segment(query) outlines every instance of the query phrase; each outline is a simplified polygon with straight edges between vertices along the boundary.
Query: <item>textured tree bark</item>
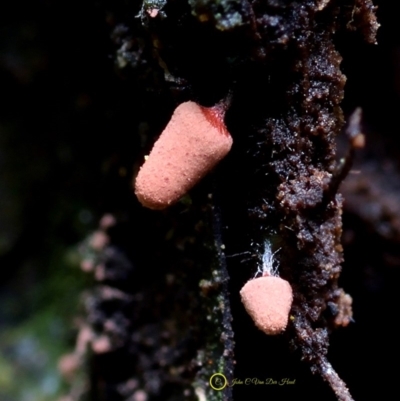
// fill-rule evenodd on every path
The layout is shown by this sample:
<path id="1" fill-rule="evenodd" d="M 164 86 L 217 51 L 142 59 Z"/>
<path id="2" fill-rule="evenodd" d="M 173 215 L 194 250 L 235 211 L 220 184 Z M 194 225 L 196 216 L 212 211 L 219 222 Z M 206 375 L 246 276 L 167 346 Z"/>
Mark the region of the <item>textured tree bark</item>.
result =
<path id="1" fill-rule="evenodd" d="M 128 2 L 113 13 L 117 23 L 112 36 L 118 47 L 116 61 L 120 68 L 127 70 L 128 85 L 143 85 L 162 94 L 165 104 L 148 105 L 149 113 L 142 118 L 149 134 L 142 135 L 142 147 L 133 150 L 137 158 L 132 176 L 136 174 L 143 157 L 167 120 L 168 111 L 185 100 L 194 100 L 205 106 L 211 106 L 229 95 L 232 102 L 225 121 L 235 143 L 228 158 L 180 203 L 163 212 L 144 210 L 135 200 L 116 225 L 104 231 L 110 242 L 94 252 L 96 288 L 86 297 L 87 323 L 90 333 L 92 383 L 88 393 L 93 400 L 185 399 L 232 400 L 240 397 L 229 385 L 217 392 L 211 378 L 214 373 L 224 374 L 229 384 L 234 378 L 234 337 L 238 336 L 236 348 L 239 355 L 244 352 L 243 332 L 250 335 L 255 329 L 238 302 L 239 290 L 248 279 L 252 278 L 262 260 L 265 241 L 272 243 L 281 276 L 292 285 L 294 296 L 289 325 L 284 335 L 287 345 L 300 351 L 302 359 L 331 386 L 339 401 L 352 401 L 350 393 L 327 359 L 330 331 L 351 321 L 351 298 L 337 285 L 343 259 L 341 242 L 343 197 L 337 192 L 338 177 L 342 178 L 336 152 L 336 137 L 345 123 L 340 106 L 346 79 L 340 69 L 341 57 L 335 47 L 335 33 L 359 28 L 369 42 L 374 43 L 378 26 L 370 0 L 247 1 L 243 0 L 195 1 L 178 1 Z M 270 343 L 254 334 L 254 342 L 263 349 Z M 84 253 L 93 252 L 90 243 Z M 243 253 L 238 259 L 231 255 Z"/>

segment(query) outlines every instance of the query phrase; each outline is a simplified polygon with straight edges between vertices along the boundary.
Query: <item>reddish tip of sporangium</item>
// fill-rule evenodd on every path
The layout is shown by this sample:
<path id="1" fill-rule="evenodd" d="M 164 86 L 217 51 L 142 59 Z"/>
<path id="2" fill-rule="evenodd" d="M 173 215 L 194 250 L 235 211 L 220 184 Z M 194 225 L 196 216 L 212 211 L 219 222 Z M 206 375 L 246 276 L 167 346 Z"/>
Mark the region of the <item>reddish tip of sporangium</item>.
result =
<path id="1" fill-rule="evenodd" d="M 225 111 L 227 111 L 220 105 L 218 104 L 213 107 L 207 108 L 209 107 L 204 107 L 200 106 L 201 110 L 208 122 L 222 134 L 227 135 L 225 136 L 230 136 L 230 135 L 228 131 L 224 122 Z"/>
<path id="2" fill-rule="evenodd" d="M 250 280 L 244 285 L 240 292 L 242 302 L 246 310 L 251 317 L 258 328 L 269 335 L 273 335 L 281 333 L 286 328 L 293 299 L 293 293 L 290 284 L 285 280 L 279 277 L 271 276 L 264 276 Z"/>
<path id="3" fill-rule="evenodd" d="M 141 168 L 135 180 L 135 192 L 139 201 L 146 207 L 153 209 L 162 209 L 176 202 L 215 166 L 229 151 L 232 145 L 232 139 L 224 124 L 224 110 L 220 105 L 210 108 L 203 107 L 194 102 L 189 101 L 181 104 L 176 108 L 168 124 L 156 142 L 147 159 Z"/>

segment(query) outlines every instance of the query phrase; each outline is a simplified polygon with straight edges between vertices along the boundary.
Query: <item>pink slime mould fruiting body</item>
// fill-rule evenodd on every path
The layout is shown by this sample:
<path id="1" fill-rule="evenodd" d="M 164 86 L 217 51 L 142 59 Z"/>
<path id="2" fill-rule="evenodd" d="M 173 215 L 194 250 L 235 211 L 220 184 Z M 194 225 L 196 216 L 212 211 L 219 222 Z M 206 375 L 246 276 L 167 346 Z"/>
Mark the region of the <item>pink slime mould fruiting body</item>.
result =
<path id="1" fill-rule="evenodd" d="M 194 102 L 190 101 L 181 104 L 176 108 L 168 124 L 155 144 L 147 159 L 141 168 L 135 180 L 135 194 L 143 206 L 153 209 L 163 209 L 176 202 L 223 159 L 231 149 L 232 139 L 224 123 L 224 109 L 218 105 L 211 108 L 203 107 Z"/>
<path id="2" fill-rule="evenodd" d="M 278 334 L 285 330 L 288 320 L 293 298 L 292 288 L 288 282 L 280 277 L 270 276 L 263 276 L 258 278 L 250 280 L 244 285 L 240 292 L 241 298 L 245 308 L 257 327 L 268 335 L 273 335 Z"/>

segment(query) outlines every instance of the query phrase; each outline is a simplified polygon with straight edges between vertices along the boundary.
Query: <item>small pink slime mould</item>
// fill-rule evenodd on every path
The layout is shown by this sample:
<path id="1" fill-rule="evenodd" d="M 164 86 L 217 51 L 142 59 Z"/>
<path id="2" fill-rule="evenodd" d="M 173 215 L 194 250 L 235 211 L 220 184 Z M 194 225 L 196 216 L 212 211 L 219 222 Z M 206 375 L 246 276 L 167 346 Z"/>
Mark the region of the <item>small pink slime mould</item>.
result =
<path id="1" fill-rule="evenodd" d="M 289 283 L 279 277 L 269 276 L 264 276 L 255 279 L 249 280 L 243 287 L 240 292 L 241 298 L 245 308 L 257 327 L 268 335 L 274 335 L 284 331 L 287 325 L 292 302 L 293 298 L 292 289 Z"/>
<path id="2" fill-rule="evenodd" d="M 257 273 L 262 273 L 262 276 L 248 281 L 243 287 L 240 292 L 242 302 L 246 310 L 258 328 L 269 335 L 273 335 L 278 334 L 285 330 L 288 322 L 291 307 L 293 299 L 293 293 L 289 282 L 277 276 L 277 269 L 273 265 L 273 259 L 274 253 L 272 253 L 270 243 L 266 240 L 264 253 L 262 259 L 262 267 L 258 269 Z"/>

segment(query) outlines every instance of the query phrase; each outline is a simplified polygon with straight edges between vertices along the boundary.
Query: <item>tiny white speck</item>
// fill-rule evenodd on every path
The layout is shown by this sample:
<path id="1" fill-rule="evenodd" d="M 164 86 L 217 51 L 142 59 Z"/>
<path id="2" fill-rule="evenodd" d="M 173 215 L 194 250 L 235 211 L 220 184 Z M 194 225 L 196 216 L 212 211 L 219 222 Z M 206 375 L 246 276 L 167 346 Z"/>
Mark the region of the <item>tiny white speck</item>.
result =
<path id="1" fill-rule="evenodd" d="M 204 389 L 200 388 L 202 387 L 199 387 L 195 388 L 196 397 L 197 396 L 199 401 L 206 401 L 206 397 Z"/>

